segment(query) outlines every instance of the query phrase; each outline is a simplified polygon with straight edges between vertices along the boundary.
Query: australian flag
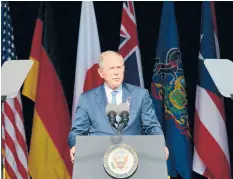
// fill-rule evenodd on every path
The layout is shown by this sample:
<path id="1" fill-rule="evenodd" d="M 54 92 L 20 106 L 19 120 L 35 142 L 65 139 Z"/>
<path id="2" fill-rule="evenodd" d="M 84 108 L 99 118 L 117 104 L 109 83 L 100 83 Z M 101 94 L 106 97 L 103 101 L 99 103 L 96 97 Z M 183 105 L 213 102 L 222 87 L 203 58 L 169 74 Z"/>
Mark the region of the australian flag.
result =
<path id="1" fill-rule="evenodd" d="M 120 40 L 119 51 L 123 58 L 124 58 L 125 64 L 125 68 L 126 72 L 125 73 L 124 82 L 134 85 L 144 87 L 143 74 L 142 72 L 141 59 L 138 42 L 138 38 L 136 20 L 135 14 L 134 5 L 132 1 L 128 1 L 130 2 L 123 2 L 122 14 L 122 18 L 120 32 Z"/>
<path id="2" fill-rule="evenodd" d="M 163 128 L 167 146 L 170 152 L 170 155 L 167 163 L 168 167 L 169 176 L 176 177 L 178 173 L 185 179 L 190 179 L 192 170 L 190 138 L 187 105 L 187 96 L 185 84 L 184 74 L 182 66 L 182 55 L 179 48 L 178 35 L 173 2 L 166 1 L 163 5 L 161 22 L 154 66 L 154 70 L 151 87 L 152 97 L 157 116 Z"/>

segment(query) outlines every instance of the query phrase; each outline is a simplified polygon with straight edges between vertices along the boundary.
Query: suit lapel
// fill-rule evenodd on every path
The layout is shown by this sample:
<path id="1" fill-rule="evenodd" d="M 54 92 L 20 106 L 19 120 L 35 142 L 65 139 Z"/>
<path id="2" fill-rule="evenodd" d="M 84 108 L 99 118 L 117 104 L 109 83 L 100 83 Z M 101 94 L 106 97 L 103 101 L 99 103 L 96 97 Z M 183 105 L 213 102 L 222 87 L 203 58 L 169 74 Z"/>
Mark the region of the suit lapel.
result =
<path id="1" fill-rule="evenodd" d="M 95 96 L 95 100 L 99 108 L 99 109 L 103 115 L 105 119 L 112 128 L 115 133 L 117 132 L 111 125 L 109 121 L 108 116 L 106 114 L 106 108 L 108 101 L 107 103 L 107 99 L 105 89 L 103 84 L 102 86 L 100 86 L 99 90 L 96 91 Z"/>
<path id="2" fill-rule="evenodd" d="M 108 120 L 108 118 L 105 111 L 107 103 L 107 98 L 105 92 L 104 86 L 102 85 L 99 89 L 95 94 L 96 94 L 95 98 L 97 105 L 98 105 L 101 112 L 106 120 Z"/>
<path id="3" fill-rule="evenodd" d="M 129 99 L 130 97 L 131 90 L 128 85 L 124 83 L 122 87 L 122 103 L 126 103 L 126 102 L 131 99 Z"/>
<path id="4" fill-rule="evenodd" d="M 124 82 L 123 87 L 122 91 L 123 89 L 122 98 L 122 103 L 127 103 L 129 106 L 129 110 L 130 110 L 132 103 L 132 95 L 131 97 L 132 88 L 128 85 L 125 83 Z M 123 130 L 123 131 L 128 128 L 129 125 L 127 125 Z M 128 124 L 131 123 L 132 123 L 132 118 L 128 123 Z"/>

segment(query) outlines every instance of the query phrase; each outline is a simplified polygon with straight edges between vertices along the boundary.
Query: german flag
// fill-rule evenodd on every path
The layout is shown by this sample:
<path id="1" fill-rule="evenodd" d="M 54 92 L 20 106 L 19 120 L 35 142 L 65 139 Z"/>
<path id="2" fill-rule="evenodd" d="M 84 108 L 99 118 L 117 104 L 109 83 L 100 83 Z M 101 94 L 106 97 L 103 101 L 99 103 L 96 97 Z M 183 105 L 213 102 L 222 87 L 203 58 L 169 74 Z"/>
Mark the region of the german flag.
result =
<path id="1" fill-rule="evenodd" d="M 60 178 L 65 179 L 71 178 L 72 164 L 69 157 L 68 134 L 71 123 L 68 107 L 60 78 L 60 68 L 59 51 L 57 47 L 56 35 L 56 31 L 54 24 L 53 12 L 51 8 L 51 4 L 48 2 L 41 2 L 39 13 L 36 23 L 32 44 L 30 56 L 30 59 L 34 60 L 34 64 L 28 75 L 24 84 L 23 94 L 35 102 L 32 131 L 28 165 L 29 165 L 29 172 L 33 179 L 56 179 Z"/>

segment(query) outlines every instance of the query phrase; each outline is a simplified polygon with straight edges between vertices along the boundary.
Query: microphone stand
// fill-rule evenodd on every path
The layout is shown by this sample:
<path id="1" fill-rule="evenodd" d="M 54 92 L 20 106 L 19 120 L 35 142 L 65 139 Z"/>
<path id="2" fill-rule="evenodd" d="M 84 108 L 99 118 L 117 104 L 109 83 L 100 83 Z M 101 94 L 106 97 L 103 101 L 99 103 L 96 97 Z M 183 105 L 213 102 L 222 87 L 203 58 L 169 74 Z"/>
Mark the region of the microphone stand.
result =
<path id="1" fill-rule="evenodd" d="M 118 122 L 116 119 L 116 114 L 114 113 L 110 113 L 109 118 L 110 123 L 112 127 L 114 127 L 117 131 L 117 135 L 121 135 L 121 130 L 122 130 L 120 125 L 122 122 L 121 123 L 122 119 Z"/>
<path id="2" fill-rule="evenodd" d="M 111 126 L 118 130 L 115 125 L 115 124 L 119 124 L 118 123 L 116 119 L 116 115 L 118 115 L 114 112 L 111 112 L 109 115 L 109 119 Z"/>
<path id="3" fill-rule="evenodd" d="M 117 135 L 121 135 L 121 131 L 127 126 L 129 120 L 129 116 L 128 112 L 124 112 L 119 116 L 121 117 L 119 123 L 116 119 L 116 113 L 112 112 L 110 113 L 108 114 L 110 115 L 108 115 L 111 126 L 115 128 L 117 131 Z"/>
<path id="4" fill-rule="evenodd" d="M 121 135 L 121 130 L 122 130 L 120 125 L 122 120 L 121 119 L 118 123 L 117 121 L 117 128 L 116 126 L 117 131 L 117 135 Z"/>
<path id="5" fill-rule="evenodd" d="M 121 118 L 119 122 L 117 122 L 117 135 L 121 135 L 121 131 L 127 126 L 129 119 L 129 114 L 127 112 L 123 112 L 122 115 L 120 115 Z"/>

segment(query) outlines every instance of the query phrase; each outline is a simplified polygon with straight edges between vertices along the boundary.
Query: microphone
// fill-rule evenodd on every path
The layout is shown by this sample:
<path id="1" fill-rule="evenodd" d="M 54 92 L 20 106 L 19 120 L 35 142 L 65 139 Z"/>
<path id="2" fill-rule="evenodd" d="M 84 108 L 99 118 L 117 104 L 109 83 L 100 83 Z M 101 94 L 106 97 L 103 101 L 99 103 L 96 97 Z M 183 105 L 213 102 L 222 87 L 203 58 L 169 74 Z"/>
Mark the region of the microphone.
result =
<path id="1" fill-rule="evenodd" d="M 115 123 L 117 123 L 116 119 L 117 111 L 117 105 L 116 104 L 108 103 L 106 107 L 106 113 L 109 118 L 111 124 L 115 129 Z"/>
<path id="2" fill-rule="evenodd" d="M 122 103 L 118 105 L 117 112 L 120 117 L 121 117 L 121 121 L 118 123 L 123 124 L 122 128 L 120 129 L 122 130 L 127 126 L 129 119 L 129 107 L 126 103 Z"/>

